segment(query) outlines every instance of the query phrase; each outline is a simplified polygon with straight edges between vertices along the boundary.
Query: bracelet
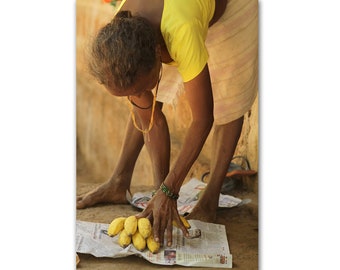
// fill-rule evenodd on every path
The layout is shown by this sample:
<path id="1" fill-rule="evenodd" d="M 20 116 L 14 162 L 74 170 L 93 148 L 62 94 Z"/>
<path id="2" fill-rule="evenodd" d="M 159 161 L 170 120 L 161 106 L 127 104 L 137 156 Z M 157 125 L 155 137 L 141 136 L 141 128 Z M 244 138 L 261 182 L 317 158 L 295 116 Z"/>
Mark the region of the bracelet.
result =
<path id="1" fill-rule="evenodd" d="M 162 183 L 160 187 L 161 190 L 165 195 L 174 200 L 177 200 L 179 197 L 179 195 L 174 193 L 170 191 L 168 187 L 163 184 L 165 183 Z"/>

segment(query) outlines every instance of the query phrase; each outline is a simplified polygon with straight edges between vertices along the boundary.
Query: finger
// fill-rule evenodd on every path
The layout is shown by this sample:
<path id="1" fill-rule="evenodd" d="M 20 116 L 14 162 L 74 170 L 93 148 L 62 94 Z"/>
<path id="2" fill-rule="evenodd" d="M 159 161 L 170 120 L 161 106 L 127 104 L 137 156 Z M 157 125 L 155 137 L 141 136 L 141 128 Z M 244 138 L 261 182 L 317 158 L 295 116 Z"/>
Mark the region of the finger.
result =
<path id="1" fill-rule="evenodd" d="M 152 211 L 147 209 L 149 208 L 144 209 L 141 213 L 134 215 L 138 218 L 142 218 L 150 216 L 151 212 Z"/>
<path id="2" fill-rule="evenodd" d="M 150 220 L 151 225 L 152 223 L 153 225 L 153 219 L 154 221 L 153 216 L 151 212 L 147 218 Z"/>
<path id="3" fill-rule="evenodd" d="M 154 239 L 156 242 L 160 242 L 160 238 L 159 234 L 160 228 L 160 223 L 159 218 L 154 217 L 153 226 L 153 231 Z"/>
<path id="4" fill-rule="evenodd" d="M 160 242 L 162 246 L 164 242 L 164 237 L 165 231 L 167 227 L 167 222 L 166 218 L 162 218 L 161 220 L 161 224 L 159 234 Z"/>
<path id="5" fill-rule="evenodd" d="M 172 244 L 172 216 L 171 214 L 168 220 L 167 227 L 167 245 L 169 248 Z"/>

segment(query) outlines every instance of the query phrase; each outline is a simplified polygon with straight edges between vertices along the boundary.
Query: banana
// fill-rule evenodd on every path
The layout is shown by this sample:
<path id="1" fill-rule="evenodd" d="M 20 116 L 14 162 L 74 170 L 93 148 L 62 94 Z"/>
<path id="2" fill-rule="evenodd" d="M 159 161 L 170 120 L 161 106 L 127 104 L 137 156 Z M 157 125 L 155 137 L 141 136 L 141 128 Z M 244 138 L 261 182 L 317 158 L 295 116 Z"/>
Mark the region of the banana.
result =
<path id="1" fill-rule="evenodd" d="M 117 217 L 119 218 L 115 218 L 110 224 L 107 232 L 109 236 L 114 236 L 121 232 L 124 228 L 124 223 L 126 219 L 125 217 Z"/>
<path id="2" fill-rule="evenodd" d="M 157 253 L 159 251 L 160 247 L 160 243 L 155 241 L 152 234 L 147 238 L 146 243 L 147 241 L 147 246 L 150 252 L 155 253 Z"/>
<path id="3" fill-rule="evenodd" d="M 150 235 L 152 231 L 152 227 L 150 222 L 148 218 L 139 218 L 137 224 L 138 230 L 142 237 L 145 239 L 150 236 Z"/>
<path id="4" fill-rule="evenodd" d="M 146 242 L 145 238 L 141 235 L 139 231 L 137 231 L 132 237 L 132 242 L 134 246 L 137 250 L 142 251 L 146 248 Z"/>
<path id="5" fill-rule="evenodd" d="M 152 225 L 149 219 L 145 218 L 141 218 L 137 219 L 136 216 L 130 216 L 128 217 L 118 217 L 113 220 L 110 224 L 108 228 L 108 236 L 114 236 L 119 234 L 118 243 L 121 247 L 125 248 L 132 243 L 137 250 L 142 251 L 147 247 L 151 253 L 156 253 L 160 250 L 160 243 L 155 241 L 152 234 Z M 190 224 L 186 220 L 184 217 L 180 217 L 187 228 L 190 228 Z M 176 223 L 174 220 L 173 223 L 176 227 Z"/>
<path id="6" fill-rule="evenodd" d="M 131 242 L 131 236 L 128 235 L 125 229 L 124 229 L 120 232 L 118 241 L 120 246 L 124 248 L 128 246 Z"/>
<path id="7" fill-rule="evenodd" d="M 131 216 L 127 217 L 124 223 L 124 229 L 129 236 L 131 236 L 136 233 L 137 229 L 137 220 L 136 216 Z"/>
<path id="8" fill-rule="evenodd" d="M 181 216 L 180 217 L 180 218 L 182 222 L 187 229 L 190 229 L 191 227 L 190 223 L 187 221 L 185 217 Z M 173 226 L 179 227 L 176 221 L 174 219 L 173 222 Z"/>

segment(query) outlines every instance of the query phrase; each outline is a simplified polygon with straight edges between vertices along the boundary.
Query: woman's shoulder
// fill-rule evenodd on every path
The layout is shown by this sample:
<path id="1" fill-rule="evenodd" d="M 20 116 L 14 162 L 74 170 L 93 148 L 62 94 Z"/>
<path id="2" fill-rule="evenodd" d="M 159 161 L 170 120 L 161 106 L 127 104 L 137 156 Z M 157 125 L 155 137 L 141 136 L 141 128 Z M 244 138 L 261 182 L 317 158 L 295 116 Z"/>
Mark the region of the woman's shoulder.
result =
<path id="1" fill-rule="evenodd" d="M 185 23 L 189 23 L 193 21 L 198 21 L 204 25 L 208 26 L 209 22 L 212 18 L 214 14 L 215 8 L 215 0 L 186 0 L 184 5 L 183 0 L 164 0 L 164 3 L 162 17 L 162 24 L 166 24 L 170 21 L 171 22 L 176 22 L 179 24 Z"/>

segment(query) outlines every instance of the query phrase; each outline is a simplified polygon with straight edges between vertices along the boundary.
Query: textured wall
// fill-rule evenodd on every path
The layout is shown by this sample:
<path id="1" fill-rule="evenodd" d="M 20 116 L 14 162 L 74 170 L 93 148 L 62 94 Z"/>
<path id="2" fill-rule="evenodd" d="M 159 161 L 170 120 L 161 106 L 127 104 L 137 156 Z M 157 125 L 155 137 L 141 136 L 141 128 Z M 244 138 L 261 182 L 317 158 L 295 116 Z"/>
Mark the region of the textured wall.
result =
<path id="1" fill-rule="evenodd" d="M 76 35 L 77 91 L 76 117 L 77 125 L 77 181 L 96 182 L 103 182 L 110 176 L 117 161 L 124 134 L 126 121 L 129 116 L 128 106 L 124 98 L 115 97 L 107 93 L 105 89 L 94 81 L 87 72 L 84 57 L 89 42 L 95 31 L 110 20 L 115 9 L 111 6 L 99 0 L 77 0 L 77 12 L 76 17 L 77 31 Z M 183 139 L 190 120 L 190 115 L 185 98 L 181 95 L 176 106 L 164 105 L 164 112 L 169 122 L 169 126 L 172 138 L 172 159 L 176 156 L 180 150 Z M 258 102 L 257 98 L 251 110 L 245 117 L 244 127 L 236 154 L 247 156 L 253 169 L 257 170 L 258 166 Z M 144 148 L 137 163 L 133 177 L 133 184 L 148 185 L 152 183 L 151 166 L 147 152 Z M 209 163 L 211 140 L 211 134 L 208 139 L 199 157 L 188 176 L 200 178 L 202 174 L 209 169 Z"/>

